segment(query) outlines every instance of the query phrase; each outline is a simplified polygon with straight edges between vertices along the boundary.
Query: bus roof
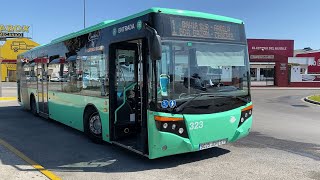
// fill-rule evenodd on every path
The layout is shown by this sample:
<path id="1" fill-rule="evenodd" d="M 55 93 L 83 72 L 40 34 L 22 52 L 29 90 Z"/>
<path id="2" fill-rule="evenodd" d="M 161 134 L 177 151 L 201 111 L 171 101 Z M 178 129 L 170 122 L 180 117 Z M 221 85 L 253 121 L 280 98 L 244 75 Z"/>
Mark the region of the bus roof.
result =
<path id="1" fill-rule="evenodd" d="M 108 20 L 89 27 L 76 32 L 71 33 L 67 35 L 60 37 L 51 41 L 50 43 L 41 45 L 34 48 L 28 52 L 33 51 L 46 46 L 64 41 L 79 36 L 110 26 L 126 21 L 131 19 L 151 13 L 160 13 L 172 15 L 177 15 L 191 17 L 195 17 L 207 19 L 214 20 L 229 22 L 240 24 L 244 24 L 242 23 L 244 22 L 238 19 L 213 14 L 194 11 L 183 10 L 164 8 L 155 7 L 148 9 L 139 13 L 117 20 Z"/>

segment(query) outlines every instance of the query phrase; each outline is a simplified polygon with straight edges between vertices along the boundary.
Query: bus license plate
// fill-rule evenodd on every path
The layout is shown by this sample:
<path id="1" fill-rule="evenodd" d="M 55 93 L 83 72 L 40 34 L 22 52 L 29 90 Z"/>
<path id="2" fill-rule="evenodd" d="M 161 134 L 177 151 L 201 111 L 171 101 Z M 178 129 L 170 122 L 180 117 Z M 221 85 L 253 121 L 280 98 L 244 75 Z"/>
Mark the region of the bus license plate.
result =
<path id="1" fill-rule="evenodd" d="M 227 139 L 224 139 L 220 140 L 212 142 L 205 143 L 199 144 L 199 150 L 202 150 L 210 148 L 215 147 L 226 144 L 227 143 Z"/>

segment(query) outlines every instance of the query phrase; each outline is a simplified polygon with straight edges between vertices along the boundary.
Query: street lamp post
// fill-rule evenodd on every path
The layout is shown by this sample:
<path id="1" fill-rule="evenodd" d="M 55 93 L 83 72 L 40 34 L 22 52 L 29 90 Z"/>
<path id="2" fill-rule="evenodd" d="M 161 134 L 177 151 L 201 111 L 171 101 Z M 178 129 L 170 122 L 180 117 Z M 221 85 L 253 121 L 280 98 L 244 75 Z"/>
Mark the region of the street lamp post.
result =
<path id="1" fill-rule="evenodd" d="M 2 97 L 2 58 L 0 53 L 0 97 Z M 1 48 L 0 51 L 1 53 Z"/>
<path id="2" fill-rule="evenodd" d="M 83 9 L 84 17 L 83 15 L 84 20 L 83 18 L 84 24 L 84 29 L 86 26 L 86 16 L 85 18 L 86 14 L 86 4 L 85 0 L 83 0 Z"/>
<path id="3" fill-rule="evenodd" d="M 1 55 L 2 47 L 2 45 L 0 45 L 0 97 L 2 97 L 2 59 L 3 59 Z"/>

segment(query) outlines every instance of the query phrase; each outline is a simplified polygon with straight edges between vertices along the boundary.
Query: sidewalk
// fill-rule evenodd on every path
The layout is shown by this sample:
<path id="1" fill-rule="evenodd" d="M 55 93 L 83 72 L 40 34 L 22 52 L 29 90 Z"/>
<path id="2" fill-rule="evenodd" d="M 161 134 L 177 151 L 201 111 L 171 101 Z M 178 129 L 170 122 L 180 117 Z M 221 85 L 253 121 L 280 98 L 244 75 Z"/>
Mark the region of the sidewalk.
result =
<path id="1" fill-rule="evenodd" d="M 15 82 L 1 82 L 1 87 L 4 88 L 16 88 L 17 87 L 17 83 Z"/>
<path id="2" fill-rule="evenodd" d="M 256 90 L 320 90 L 320 87 L 274 87 L 276 86 L 269 87 L 265 87 L 253 86 L 255 87 L 251 87 L 251 89 Z"/>
<path id="3" fill-rule="evenodd" d="M 5 100 L 5 98 L 9 98 L 12 99 L 14 96 L 16 99 L 17 95 L 17 88 L 15 87 L 10 87 L 4 88 L 3 86 L 2 91 L 2 98 L 4 98 L 3 100 Z"/>
<path id="4" fill-rule="evenodd" d="M 0 179 L 7 180 L 22 180 L 29 179 L 38 180 L 49 179 L 41 173 L 30 165 L 21 159 L 4 147 L 4 146 L 0 145 Z"/>

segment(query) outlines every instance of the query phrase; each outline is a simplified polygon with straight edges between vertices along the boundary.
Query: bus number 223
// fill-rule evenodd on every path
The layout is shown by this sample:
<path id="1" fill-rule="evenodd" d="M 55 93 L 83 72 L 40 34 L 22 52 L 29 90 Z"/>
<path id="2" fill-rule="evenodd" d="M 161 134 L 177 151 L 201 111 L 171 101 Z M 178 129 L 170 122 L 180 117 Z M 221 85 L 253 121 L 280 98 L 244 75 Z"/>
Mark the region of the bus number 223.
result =
<path id="1" fill-rule="evenodd" d="M 188 125 L 190 125 L 190 130 L 199 129 L 203 128 L 203 121 L 198 121 L 200 122 L 192 122 Z"/>

